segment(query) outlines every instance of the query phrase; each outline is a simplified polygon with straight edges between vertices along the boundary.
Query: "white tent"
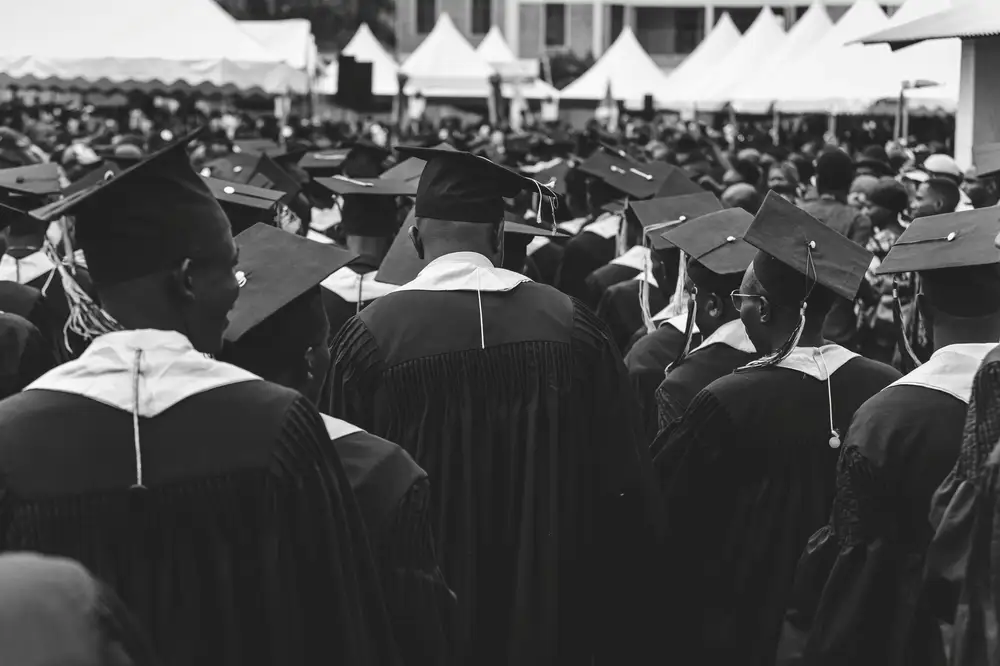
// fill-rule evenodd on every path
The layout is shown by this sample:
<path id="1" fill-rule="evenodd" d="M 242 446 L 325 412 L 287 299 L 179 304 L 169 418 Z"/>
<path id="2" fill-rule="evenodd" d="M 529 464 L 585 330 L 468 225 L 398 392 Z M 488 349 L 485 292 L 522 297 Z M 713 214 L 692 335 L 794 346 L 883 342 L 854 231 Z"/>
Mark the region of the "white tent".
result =
<path id="1" fill-rule="evenodd" d="M 311 74 L 316 72 L 320 62 L 319 52 L 311 28 L 311 24 L 306 18 L 268 21 L 239 21 L 239 26 L 252 37 L 270 51 L 295 69 Z"/>
<path id="2" fill-rule="evenodd" d="M 953 112 L 957 107 L 961 62 L 961 40 L 957 38 L 919 42 L 893 53 L 899 67 L 899 75 L 902 81 L 929 81 L 938 84 L 932 87 L 909 90 L 906 94 L 911 108 L 928 111 L 942 110 Z M 951 8 L 952 4 L 949 0 L 907 0 L 890 19 L 889 27 L 895 27 Z"/>
<path id="3" fill-rule="evenodd" d="M 717 66 L 741 39 L 741 34 L 728 13 L 724 13 L 710 32 L 688 56 L 667 77 L 662 98 L 685 99 L 689 98 L 691 90 L 703 86 L 707 76 L 711 76 Z"/>
<path id="4" fill-rule="evenodd" d="M 461 34 L 447 14 L 441 14 L 432 31 L 402 65 L 401 69 L 409 78 L 406 88 L 407 94 L 421 93 L 425 98 L 485 98 L 491 93 L 489 79 L 497 72 L 475 50 Z"/>
<path id="5" fill-rule="evenodd" d="M 774 80 L 783 76 L 783 72 L 803 54 L 808 53 L 834 26 L 821 0 L 817 0 L 793 26 L 781 47 L 772 52 L 764 63 L 740 83 L 733 87 L 728 96 L 730 104 L 737 113 L 765 114 L 769 112 L 773 99 L 760 99 L 759 91 L 766 86 L 766 82 Z"/>
<path id="6" fill-rule="evenodd" d="M 502 92 L 505 98 L 513 98 L 517 88 L 525 99 L 536 100 L 560 97 L 559 91 L 548 83 L 539 78 L 539 61 L 532 59 L 518 59 L 510 48 L 498 27 L 493 26 L 476 50 L 480 57 L 498 72 L 503 80 Z"/>
<path id="7" fill-rule="evenodd" d="M 692 86 L 688 96 L 666 106 L 681 108 L 696 108 L 700 110 L 713 111 L 721 110 L 729 100 L 729 96 L 734 88 L 757 72 L 766 63 L 774 52 L 781 49 L 787 37 L 780 20 L 769 7 L 764 7 L 739 42 L 716 68 L 712 76 L 706 77 L 701 86 Z"/>
<path id="8" fill-rule="evenodd" d="M 646 95 L 661 95 L 666 84 L 667 77 L 642 47 L 630 27 L 625 27 L 615 41 L 590 69 L 561 92 L 562 99 L 579 100 L 598 102 L 605 98 L 609 85 L 614 99 L 633 107 L 642 107 Z"/>
<path id="9" fill-rule="evenodd" d="M 513 62 L 517 60 L 515 55 L 509 46 L 498 26 L 493 25 L 476 50 L 479 55 L 488 63 L 504 63 Z"/>
<path id="10" fill-rule="evenodd" d="M 398 94 L 398 80 L 399 66 L 395 59 L 380 43 L 367 24 L 363 23 L 342 51 L 344 55 L 352 57 L 359 62 L 372 63 L 372 93 L 376 96 L 394 96 Z M 331 95 L 337 94 L 338 65 L 335 60 L 328 66 L 318 86 L 318 92 Z"/>
<path id="11" fill-rule="evenodd" d="M 256 90 L 268 93 L 305 92 L 308 84 L 305 73 L 294 69 L 241 29 L 237 21 L 212 0 L 31 0 L 30 2 L 5 2 L 3 21 L 8 28 L 0 42 L 0 85 L 11 82 L 104 90 L 113 89 L 157 89 Z"/>

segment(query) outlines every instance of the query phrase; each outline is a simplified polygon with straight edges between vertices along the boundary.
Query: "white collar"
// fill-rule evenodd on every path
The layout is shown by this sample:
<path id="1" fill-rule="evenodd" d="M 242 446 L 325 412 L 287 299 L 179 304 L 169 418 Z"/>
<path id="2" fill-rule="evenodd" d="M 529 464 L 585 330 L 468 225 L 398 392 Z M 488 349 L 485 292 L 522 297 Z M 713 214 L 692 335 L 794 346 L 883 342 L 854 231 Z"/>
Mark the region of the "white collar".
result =
<path id="1" fill-rule="evenodd" d="M 593 223 L 585 227 L 582 231 L 593 233 L 603 238 L 608 239 L 612 238 L 618 235 L 620 227 L 621 216 L 609 213 L 604 213 Z"/>
<path id="2" fill-rule="evenodd" d="M 344 266 L 329 276 L 320 283 L 322 287 L 330 291 L 349 303 L 365 302 L 379 298 L 396 290 L 398 286 L 377 282 L 377 271 L 364 274 L 359 274 L 349 267 Z"/>
<path id="3" fill-rule="evenodd" d="M 526 248 L 526 256 L 530 257 L 538 250 L 550 243 L 550 238 L 543 236 L 535 236 Z"/>
<path id="4" fill-rule="evenodd" d="M 560 223 L 557 226 L 558 229 L 568 232 L 574 235 L 580 233 L 581 228 L 585 225 L 588 219 L 587 217 L 580 217 L 572 220 Z"/>
<path id="5" fill-rule="evenodd" d="M 836 344 L 829 344 L 821 347 L 796 347 L 787 357 L 777 364 L 776 366 L 798 371 L 821 381 L 825 381 L 844 365 L 859 355 Z"/>
<path id="6" fill-rule="evenodd" d="M 54 269 L 55 265 L 44 251 L 38 250 L 20 259 L 16 259 L 8 254 L 0 255 L 0 280 L 18 282 L 22 284 L 26 284 L 48 273 Z"/>
<path id="7" fill-rule="evenodd" d="M 531 280 L 523 275 L 494 266 L 491 261 L 484 256 L 474 252 L 455 252 L 438 258 L 428 264 L 415 279 L 397 288 L 396 291 L 456 291 L 501 292 L 511 291 L 519 285 Z"/>
<path id="8" fill-rule="evenodd" d="M 674 314 L 670 306 L 668 306 L 656 314 L 652 316 L 651 320 L 658 328 L 664 325 L 670 325 L 682 333 L 685 333 L 687 318 L 687 309 L 679 314 Z M 696 322 L 692 322 L 692 335 L 697 335 L 699 332 Z"/>
<path id="9" fill-rule="evenodd" d="M 341 438 L 358 432 L 362 432 L 362 429 L 348 422 L 320 413 L 321 417 L 331 441 L 334 441 Z"/>
<path id="10" fill-rule="evenodd" d="M 985 356 L 996 347 L 996 343 L 970 343 L 950 345 L 935 351 L 928 361 L 889 386 L 905 385 L 922 387 L 943 392 L 967 404 L 970 399 L 975 375 Z"/>
<path id="11" fill-rule="evenodd" d="M 614 259 L 609 263 L 616 265 L 632 268 L 641 272 L 650 267 L 651 261 L 651 253 L 649 248 L 641 245 L 637 245 L 632 247 L 620 256 Z"/>
<path id="12" fill-rule="evenodd" d="M 747 334 L 745 327 L 739 318 L 722 325 L 699 345 L 695 350 L 706 348 L 715 344 L 722 344 L 730 347 L 736 350 L 751 354 L 757 353 Z"/>
<path id="13" fill-rule="evenodd" d="M 323 244 L 334 244 L 334 241 L 329 237 L 314 230 L 310 228 L 307 232 L 306 238 L 315 242 Z"/>
<path id="14" fill-rule="evenodd" d="M 196 351 L 186 336 L 177 332 L 145 329 L 109 333 L 96 338 L 80 358 L 57 367 L 28 386 L 25 390 L 41 389 L 76 394 L 131 413 L 136 399 L 133 386 L 137 352 L 141 351 L 139 368 L 138 414 L 143 417 L 154 417 L 187 398 L 221 386 L 260 379 L 255 375 L 232 365 L 213 360 Z"/>
<path id="15" fill-rule="evenodd" d="M 637 281 L 640 280 L 644 280 L 652 286 L 654 287 L 658 287 L 658 283 L 654 274 L 652 265 L 647 265 L 644 271 L 640 269 L 640 272 L 632 279 Z"/>

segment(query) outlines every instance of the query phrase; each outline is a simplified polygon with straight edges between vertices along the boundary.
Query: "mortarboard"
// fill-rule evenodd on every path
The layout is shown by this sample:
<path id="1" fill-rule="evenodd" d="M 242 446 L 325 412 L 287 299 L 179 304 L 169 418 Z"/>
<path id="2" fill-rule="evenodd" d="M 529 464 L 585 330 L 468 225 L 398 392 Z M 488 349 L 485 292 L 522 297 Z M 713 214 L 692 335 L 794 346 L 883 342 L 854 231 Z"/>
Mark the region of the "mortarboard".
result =
<path id="1" fill-rule="evenodd" d="M 719 210 L 698 217 L 695 223 L 678 225 L 666 231 L 663 235 L 668 242 L 677 247 L 692 260 L 718 276 L 738 275 L 742 276 L 756 255 L 757 250 L 742 239 L 753 221 L 754 216 L 741 208 Z M 698 284 L 697 275 L 691 275 Z"/>
<path id="2" fill-rule="evenodd" d="M 378 177 L 391 180 L 418 180 L 427 162 L 415 157 L 410 157 L 395 165 L 384 172 Z M 446 151 L 457 152 L 457 149 L 447 143 L 438 143 L 434 148 Z"/>
<path id="3" fill-rule="evenodd" d="M 994 246 L 994 240 L 1000 230 L 1000 211 L 996 208 L 983 208 L 921 218 L 913 221 L 895 243 L 876 271 L 877 274 L 884 274 L 986 265 L 1000 263 L 1000 251 Z"/>
<path id="4" fill-rule="evenodd" d="M 298 166 L 314 177 L 320 177 L 331 176 L 339 172 L 350 150 L 346 148 L 333 149 L 316 151 L 306 153 L 299 162 Z"/>
<path id="5" fill-rule="evenodd" d="M 263 223 L 275 226 L 275 208 L 283 195 L 279 191 L 216 179 L 202 177 L 222 207 L 230 221 L 234 236 L 258 223 Z"/>
<path id="6" fill-rule="evenodd" d="M 185 258 L 197 257 L 200 249 L 217 240 L 221 242 L 231 235 L 229 220 L 204 180 L 194 173 L 185 148 L 201 131 L 196 131 L 172 143 L 117 175 L 32 212 L 32 216 L 43 221 L 50 221 L 68 214 L 76 215 L 76 239 L 87 258 L 88 267 L 95 282 L 101 284 L 120 282 L 174 267 Z"/>
<path id="7" fill-rule="evenodd" d="M 662 162 L 639 163 L 627 156 L 624 152 L 613 150 L 603 147 L 585 160 L 577 167 L 580 172 L 599 179 L 611 187 L 634 199 L 644 199 L 654 196 L 659 190 L 672 171 L 677 168 Z"/>
<path id="8" fill-rule="evenodd" d="M 478 223 L 498 223 L 504 219 L 504 197 L 512 198 L 522 191 L 537 191 L 543 196 L 554 198 L 555 192 L 534 180 L 484 158 L 464 152 L 434 148 L 399 148 L 401 154 L 425 160 L 427 164 L 420 178 L 416 198 L 415 212 L 417 217 Z"/>
<path id="9" fill-rule="evenodd" d="M 355 258 L 352 253 L 332 245 L 318 243 L 264 224 L 257 224 L 238 235 L 235 240 L 240 254 L 237 277 L 240 288 L 239 296 L 230 315 L 229 325 L 225 333 L 225 340 L 235 342 L 279 310 L 320 283 L 324 279 Z"/>
<path id="10" fill-rule="evenodd" d="M 29 223 L 33 221 L 36 227 L 39 222 L 28 212 L 16 207 L 8 205 L 0 201 L 0 232 L 16 222 L 22 222 Z"/>
<path id="11" fill-rule="evenodd" d="M 692 180 L 685 171 L 672 165 L 666 164 L 666 171 L 660 186 L 655 195 L 657 197 L 672 197 L 690 194 L 697 195 L 706 190 Z"/>
<path id="12" fill-rule="evenodd" d="M 105 160 L 102 164 L 88 172 L 80 178 L 62 190 L 65 197 L 93 186 L 102 180 L 115 177 L 127 168 L 113 161 Z"/>
<path id="13" fill-rule="evenodd" d="M 233 141 L 233 152 L 239 153 L 258 154 L 265 154 L 274 157 L 284 153 L 285 149 L 276 142 L 270 139 L 262 138 L 253 138 L 251 139 L 238 139 Z"/>
<path id="14" fill-rule="evenodd" d="M 849 300 L 854 299 L 872 259 L 872 255 L 863 248 L 813 217 L 771 190 L 765 199 L 744 237 L 745 241 L 759 250 L 754 260 L 756 276 L 768 293 L 787 304 L 803 302 L 816 283 Z M 804 280 L 788 280 L 790 273 L 781 266 L 803 276 Z"/>
<path id="15" fill-rule="evenodd" d="M 505 216 L 504 233 L 525 236 L 557 238 L 569 238 L 570 234 L 558 229 L 554 229 L 550 226 L 544 226 L 536 224 L 524 218 L 518 218 L 514 213 L 506 212 Z"/>
<path id="16" fill-rule="evenodd" d="M 341 166 L 341 172 L 350 177 L 377 177 L 384 171 L 383 164 L 391 154 L 390 150 L 364 138 L 357 141 L 350 149 Z"/>
<path id="17" fill-rule="evenodd" d="M 41 163 L 31 165 L 0 170 L 0 190 L 17 195 L 45 196 L 57 194 L 61 191 L 58 165 L 51 163 Z"/>
<path id="18" fill-rule="evenodd" d="M 977 170 L 977 176 L 982 177 L 997 174 L 1000 170 L 1000 143 L 989 143 L 991 144 L 978 145 L 973 147 L 973 162 Z"/>
<path id="19" fill-rule="evenodd" d="M 664 233 L 667 228 L 723 209 L 722 204 L 715 195 L 701 190 L 700 193 L 630 202 L 625 214 L 639 223 L 649 237 L 654 250 L 665 250 L 674 247 Z"/>
<path id="20" fill-rule="evenodd" d="M 347 234 L 360 236 L 379 237 L 390 236 L 396 233 L 398 226 L 395 196 L 416 196 L 417 186 L 416 181 L 386 180 L 381 178 L 353 179 L 342 176 L 335 176 L 330 178 L 317 178 L 316 183 L 343 197 L 340 225 Z"/>
<path id="21" fill-rule="evenodd" d="M 567 192 L 567 186 L 566 179 L 570 172 L 574 167 L 571 161 L 559 158 L 556 163 L 552 165 L 529 174 L 539 182 L 547 186 L 560 196 L 564 196 Z"/>
<path id="22" fill-rule="evenodd" d="M 265 154 L 235 153 L 207 162 L 200 172 L 202 176 L 255 186 L 282 192 L 281 203 L 287 204 L 295 198 L 301 189 L 298 181 Z"/>

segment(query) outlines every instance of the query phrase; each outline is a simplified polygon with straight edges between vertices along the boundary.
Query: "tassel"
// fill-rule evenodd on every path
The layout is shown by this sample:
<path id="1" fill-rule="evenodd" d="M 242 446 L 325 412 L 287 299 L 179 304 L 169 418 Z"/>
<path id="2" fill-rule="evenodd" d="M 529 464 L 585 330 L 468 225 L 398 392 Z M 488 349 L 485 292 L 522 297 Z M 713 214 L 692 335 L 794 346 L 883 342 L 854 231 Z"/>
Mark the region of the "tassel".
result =
<path id="1" fill-rule="evenodd" d="M 751 362 L 738 369 L 743 370 L 764 367 L 770 367 L 778 364 L 783 360 L 797 347 L 804 329 L 807 304 L 803 302 L 800 307 L 800 315 L 798 324 L 789 337 L 782 346 L 773 353 Z"/>
<path id="2" fill-rule="evenodd" d="M 914 351 L 905 329 L 905 323 L 902 316 L 897 277 L 894 277 L 892 293 L 893 299 L 893 315 L 897 333 L 898 341 L 901 351 L 901 358 L 904 372 L 909 372 L 921 365 L 921 364 Z M 916 310 L 913 315 L 916 316 Z"/>
<path id="3" fill-rule="evenodd" d="M 68 352 L 73 353 L 68 334 L 71 331 L 86 340 L 90 340 L 105 334 L 123 329 L 121 325 L 109 314 L 97 305 L 75 280 L 68 267 L 58 256 L 54 247 L 46 240 L 45 251 L 54 264 L 61 280 L 70 312 L 63 330 L 64 344 Z"/>
<path id="4" fill-rule="evenodd" d="M 650 251 L 644 253 L 642 273 L 640 277 L 639 292 L 639 303 L 643 323 L 647 334 L 652 333 L 656 328 L 652 318 L 649 302 L 649 282 L 647 278 L 650 272 Z M 643 247 L 648 249 L 647 243 L 648 237 L 644 233 L 643 240 Z"/>
<path id="5" fill-rule="evenodd" d="M 685 312 L 685 304 L 687 303 L 686 288 L 687 275 L 686 270 L 687 257 L 684 252 L 680 252 L 678 270 L 678 276 L 674 293 L 667 308 L 666 314 L 667 318 L 672 318 L 680 315 Z"/>
<path id="6" fill-rule="evenodd" d="M 679 355 L 667 367 L 665 374 L 668 374 L 684 360 L 690 352 L 690 349 L 693 337 L 694 322 L 696 313 L 696 292 L 691 292 L 689 296 L 688 308 L 685 327 L 685 343 Z"/>

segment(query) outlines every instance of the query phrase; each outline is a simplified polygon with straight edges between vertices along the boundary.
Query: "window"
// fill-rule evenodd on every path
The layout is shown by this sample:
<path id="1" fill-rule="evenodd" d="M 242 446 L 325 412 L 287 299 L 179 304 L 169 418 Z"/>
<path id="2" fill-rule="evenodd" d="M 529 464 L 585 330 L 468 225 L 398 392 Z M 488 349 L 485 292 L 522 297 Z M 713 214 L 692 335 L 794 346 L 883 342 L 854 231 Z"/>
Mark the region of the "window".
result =
<path id="1" fill-rule="evenodd" d="M 471 5 L 471 32 L 476 35 L 485 34 L 488 32 L 492 24 L 492 0 L 472 0 Z"/>
<path id="2" fill-rule="evenodd" d="M 705 13 L 702 8 L 676 8 L 675 13 L 675 49 L 677 53 L 686 54 L 692 52 L 701 41 L 705 33 L 704 25 Z"/>
<path id="3" fill-rule="evenodd" d="M 436 22 L 437 14 L 436 0 L 416 0 L 416 28 L 418 34 L 427 34 L 431 32 Z"/>
<path id="4" fill-rule="evenodd" d="M 610 37 L 609 37 L 611 44 L 615 41 L 622 31 L 624 26 L 624 5 L 612 5 L 610 8 Z"/>
<path id="5" fill-rule="evenodd" d="M 562 47 L 566 45 L 566 5 L 562 4 L 545 4 L 545 47 Z"/>

